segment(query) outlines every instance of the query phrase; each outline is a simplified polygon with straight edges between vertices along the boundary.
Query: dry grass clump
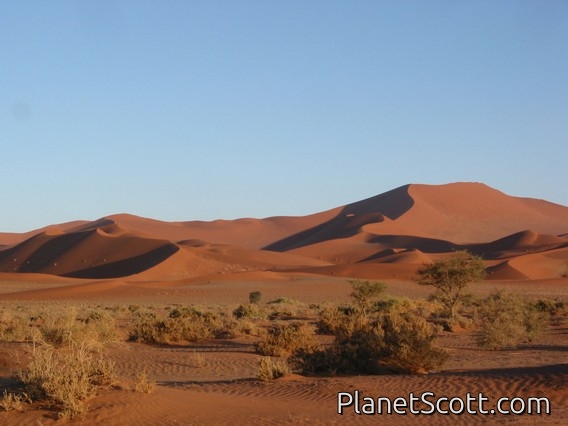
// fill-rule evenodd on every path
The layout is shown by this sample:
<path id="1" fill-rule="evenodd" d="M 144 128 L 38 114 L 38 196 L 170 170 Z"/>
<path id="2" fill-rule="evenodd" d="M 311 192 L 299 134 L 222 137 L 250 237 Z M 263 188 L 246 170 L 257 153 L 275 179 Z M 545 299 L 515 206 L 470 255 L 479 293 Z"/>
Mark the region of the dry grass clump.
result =
<path id="1" fill-rule="evenodd" d="M 74 307 L 70 310 L 60 313 L 56 313 L 50 312 L 41 316 L 38 320 L 38 327 L 43 341 L 59 346 L 67 345 L 74 342 L 96 342 L 103 344 L 118 341 L 118 335 L 114 320 L 107 312 L 97 310 L 93 310 L 81 316 Z"/>
<path id="2" fill-rule="evenodd" d="M 195 368 L 203 368 L 207 366 L 207 361 L 205 356 L 194 350 L 194 354 L 191 361 L 191 366 Z"/>
<path id="3" fill-rule="evenodd" d="M 311 328 L 305 323 L 297 322 L 286 324 L 281 324 L 271 327 L 266 332 L 262 333 L 259 341 L 255 343 L 255 351 L 262 355 L 279 357 L 291 354 L 301 349 L 308 351 L 314 350 L 318 346 L 318 342 Z"/>
<path id="4" fill-rule="evenodd" d="M 531 303 L 516 295 L 506 293 L 497 290 L 481 301 L 477 311 L 477 320 L 480 327 L 480 331 L 477 339 L 479 346 L 488 349 L 495 350 L 518 346 L 521 342 L 530 342 L 540 334 L 545 328 L 550 319 L 550 313 L 545 309 L 539 309 L 537 304 Z"/>
<path id="5" fill-rule="evenodd" d="M 150 379 L 149 379 L 148 375 L 146 371 L 141 371 L 143 372 L 138 373 L 132 387 L 132 391 L 140 393 L 144 393 L 149 394 L 154 391 L 156 386 L 156 382 Z"/>
<path id="6" fill-rule="evenodd" d="M 259 362 L 258 379 L 265 381 L 268 381 L 287 376 L 291 374 L 291 370 L 286 361 L 280 360 L 276 360 L 268 356 L 260 358 Z"/>
<path id="7" fill-rule="evenodd" d="M 110 386 L 115 379 L 113 363 L 105 359 L 100 351 L 85 343 L 79 344 L 71 343 L 68 347 L 57 349 L 52 346 L 43 344 L 38 346 L 34 345 L 30 361 L 26 368 L 17 372 L 16 376 L 22 383 L 26 394 L 32 401 L 48 401 L 57 411 L 60 418 L 72 418 L 87 410 L 86 401 L 96 395 L 98 387 Z"/>
<path id="8" fill-rule="evenodd" d="M 109 313 L 99 310 L 93 310 L 80 314 L 76 308 L 63 306 L 46 309 L 32 306 L 26 310 L 20 309 L 13 311 L 3 311 L 0 320 L 0 339 L 4 341 L 13 341 L 24 342 L 41 341 L 58 346 L 63 346 L 75 342 L 98 342 L 102 344 L 118 341 L 118 334 L 114 319 Z"/>
<path id="9" fill-rule="evenodd" d="M 8 412 L 13 411 L 23 411 L 24 404 L 27 402 L 31 402 L 28 396 L 24 393 L 14 393 L 4 390 L 2 399 L 0 399 L 0 406 L 3 410 Z"/>
<path id="10" fill-rule="evenodd" d="M 39 337 L 37 327 L 33 327 L 29 316 L 24 313 L 4 310 L 0 313 L 0 340 L 8 342 L 20 342 L 31 341 Z"/>

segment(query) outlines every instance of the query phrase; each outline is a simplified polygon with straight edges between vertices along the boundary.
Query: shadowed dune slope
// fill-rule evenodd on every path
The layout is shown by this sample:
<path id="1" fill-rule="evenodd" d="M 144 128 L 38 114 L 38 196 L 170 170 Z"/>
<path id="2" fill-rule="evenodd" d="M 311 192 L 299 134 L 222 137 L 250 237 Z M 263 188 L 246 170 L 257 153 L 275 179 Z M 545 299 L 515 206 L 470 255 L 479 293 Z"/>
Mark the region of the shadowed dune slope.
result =
<path id="1" fill-rule="evenodd" d="M 177 246 L 165 240 L 149 239 L 126 233 L 114 225 L 110 225 L 105 232 L 105 227 L 68 233 L 52 234 L 44 232 L 34 236 L 22 243 L 0 252 L 0 272 L 41 273 L 80 278 L 112 278 L 135 274 L 161 262 L 180 249 Z"/>
<path id="2" fill-rule="evenodd" d="M 456 183 L 444 185 L 407 185 L 372 198 L 344 206 L 335 217 L 314 227 L 265 246 L 267 250 L 285 251 L 333 239 L 347 238 L 361 232 L 377 235 L 407 236 L 446 241 L 463 245 L 493 241 L 511 234 L 530 229 L 537 233 L 556 235 L 564 234 L 568 228 L 568 207 L 553 204 L 545 201 L 509 196 L 483 184 L 473 183 Z"/>
<path id="3" fill-rule="evenodd" d="M 407 185 L 365 200 L 347 205 L 340 209 L 337 215 L 328 220 L 313 227 L 268 245 L 264 248 L 274 251 L 285 251 L 334 239 L 347 238 L 360 233 L 365 225 L 376 223 L 381 225 L 386 221 L 395 220 L 410 210 L 413 205 L 413 201 L 408 192 L 409 185 Z"/>

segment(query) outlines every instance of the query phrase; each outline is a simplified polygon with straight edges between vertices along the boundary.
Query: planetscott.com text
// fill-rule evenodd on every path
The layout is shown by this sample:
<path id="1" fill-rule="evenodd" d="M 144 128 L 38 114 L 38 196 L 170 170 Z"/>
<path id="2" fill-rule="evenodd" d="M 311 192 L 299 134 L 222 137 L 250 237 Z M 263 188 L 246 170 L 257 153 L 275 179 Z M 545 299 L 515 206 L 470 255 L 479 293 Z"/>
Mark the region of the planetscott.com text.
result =
<path id="1" fill-rule="evenodd" d="M 502 397 L 492 400 L 481 392 L 477 393 L 468 393 L 464 397 L 436 395 L 432 392 L 425 392 L 417 394 L 410 392 L 408 397 L 396 397 L 398 398 L 364 396 L 357 390 L 350 392 L 339 392 L 337 396 L 337 413 L 341 415 L 349 411 L 361 415 L 380 415 L 385 414 L 408 415 L 430 415 L 434 414 L 451 415 L 469 414 L 474 415 L 494 415 L 498 414 L 513 415 L 551 415 L 550 401 L 545 397 Z"/>

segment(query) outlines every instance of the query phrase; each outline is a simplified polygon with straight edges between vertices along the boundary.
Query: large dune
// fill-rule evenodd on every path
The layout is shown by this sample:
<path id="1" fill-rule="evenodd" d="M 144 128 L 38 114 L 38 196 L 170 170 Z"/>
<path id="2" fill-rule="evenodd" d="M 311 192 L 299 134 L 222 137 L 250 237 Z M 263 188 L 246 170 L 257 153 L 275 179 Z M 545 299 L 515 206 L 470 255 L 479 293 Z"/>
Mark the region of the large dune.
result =
<path id="1" fill-rule="evenodd" d="M 177 280 L 219 274 L 259 271 L 282 271 L 371 278 L 410 278 L 421 263 L 465 249 L 486 258 L 490 279 L 537 279 L 568 277 L 568 207 L 539 200 L 510 196 L 480 183 L 456 183 L 446 185 L 407 185 L 361 201 L 307 216 L 212 221 L 166 222 L 124 214 L 110 216 L 94 221 L 78 221 L 50 226 L 23 234 L 0 233 L 0 273 L 45 274 L 75 278 L 99 279 L 129 277 L 133 280 Z"/>

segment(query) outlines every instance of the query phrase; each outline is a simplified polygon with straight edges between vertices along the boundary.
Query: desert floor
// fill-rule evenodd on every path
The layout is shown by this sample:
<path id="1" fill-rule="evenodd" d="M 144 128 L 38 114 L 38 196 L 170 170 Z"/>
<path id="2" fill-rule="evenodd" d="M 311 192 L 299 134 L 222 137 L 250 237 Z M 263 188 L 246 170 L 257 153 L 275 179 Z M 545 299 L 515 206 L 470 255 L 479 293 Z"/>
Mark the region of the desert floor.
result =
<path id="1" fill-rule="evenodd" d="M 308 424 L 480 424 L 487 423 L 510 424 L 565 424 L 568 420 L 568 323 L 553 327 L 531 344 L 512 350 L 492 351 L 479 349 L 475 343 L 475 331 L 442 332 L 438 341 L 451 354 L 442 372 L 419 375 L 305 377 L 294 375 L 267 382 L 256 379 L 260 356 L 254 353 L 255 336 L 247 336 L 229 340 L 217 339 L 177 345 L 153 345 L 124 341 L 107 347 L 107 356 L 115 362 L 117 373 L 124 381 L 133 380 L 137 373 L 145 371 L 158 386 L 149 394 L 113 387 L 103 390 L 89 402 L 89 412 L 72 420 L 59 420 L 53 410 L 40 403 L 26 405 L 23 411 L 0 412 L 0 423 L 5 425 L 94 424 L 117 425 Z M 220 305 L 230 308 L 247 301 L 250 291 L 262 291 L 264 301 L 284 296 L 306 303 L 345 302 L 351 288 L 345 279 L 313 276 L 305 274 L 283 275 L 265 273 L 243 277 L 218 276 L 209 280 L 190 280 L 178 282 L 130 282 L 126 279 L 90 281 L 27 277 L 0 280 L 0 307 L 48 305 L 64 310 L 82 306 L 109 307 L 134 304 L 145 306 L 178 305 Z M 552 415 L 407 415 L 387 414 L 370 416 L 358 415 L 348 408 L 344 415 L 337 415 L 337 393 L 358 390 L 362 396 L 395 398 L 430 391 L 437 396 L 460 397 L 481 392 L 493 402 L 500 397 L 548 397 L 551 403 Z M 568 298 L 568 279 L 538 281 L 491 281 L 471 286 L 472 293 L 483 295 L 499 287 L 530 297 Z M 11 389 L 18 384 L 11 374 L 30 348 L 28 343 L 0 342 L 0 388 Z M 389 280 L 386 295 L 423 299 L 431 291 L 410 281 Z"/>

